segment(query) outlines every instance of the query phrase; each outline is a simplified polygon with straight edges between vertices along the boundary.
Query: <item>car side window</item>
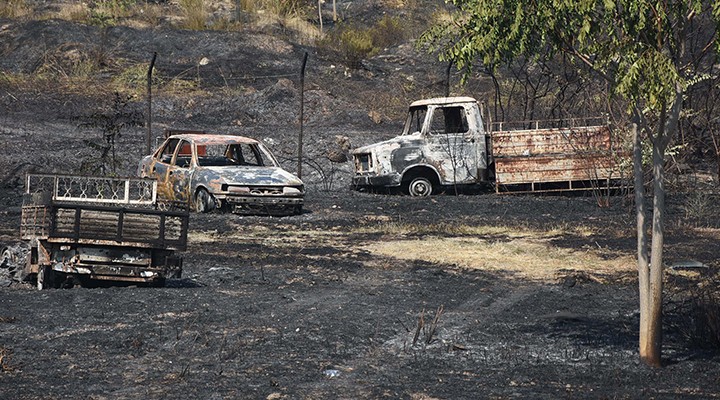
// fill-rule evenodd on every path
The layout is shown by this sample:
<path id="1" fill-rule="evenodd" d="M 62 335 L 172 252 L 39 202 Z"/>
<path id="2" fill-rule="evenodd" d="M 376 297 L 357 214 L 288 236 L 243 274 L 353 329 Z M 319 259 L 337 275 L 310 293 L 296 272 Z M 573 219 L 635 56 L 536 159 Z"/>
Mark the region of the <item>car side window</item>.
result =
<path id="1" fill-rule="evenodd" d="M 171 161 L 176 148 L 179 142 L 179 139 L 171 139 L 167 141 L 167 142 L 160 153 L 158 158 L 160 162 L 169 164 Z"/>
<path id="2" fill-rule="evenodd" d="M 178 167 L 185 168 L 189 167 L 192 155 L 192 147 L 190 142 L 184 140 L 179 143 L 177 154 L 174 165 Z"/>
<path id="3" fill-rule="evenodd" d="M 465 111 L 463 107 L 448 107 L 438 108 L 434 110 L 430 129 L 430 134 L 454 134 L 467 132 L 469 128 Z"/>

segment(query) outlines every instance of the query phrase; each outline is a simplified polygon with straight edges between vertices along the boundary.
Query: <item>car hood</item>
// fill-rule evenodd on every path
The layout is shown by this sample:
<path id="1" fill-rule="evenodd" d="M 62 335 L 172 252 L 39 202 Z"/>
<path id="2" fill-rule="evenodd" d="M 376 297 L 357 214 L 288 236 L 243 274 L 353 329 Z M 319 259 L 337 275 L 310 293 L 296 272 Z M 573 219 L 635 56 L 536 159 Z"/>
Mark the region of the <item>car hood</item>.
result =
<path id="1" fill-rule="evenodd" d="M 300 186 L 304 183 L 293 174 L 278 167 L 233 166 L 222 166 L 218 167 L 198 167 L 196 179 L 201 180 L 210 180 L 224 184 L 233 184 L 253 186 Z"/>
<path id="2" fill-rule="evenodd" d="M 352 150 L 350 154 L 359 154 L 370 153 L 374 150 L 381 148 L 390 150 L 402 147 L 417 146 L 421 145 L 422 141 L 420 132 L 416 132 L 412 134 L 398 136 L 391 139 L 376 143 L 357 148 Z"/>

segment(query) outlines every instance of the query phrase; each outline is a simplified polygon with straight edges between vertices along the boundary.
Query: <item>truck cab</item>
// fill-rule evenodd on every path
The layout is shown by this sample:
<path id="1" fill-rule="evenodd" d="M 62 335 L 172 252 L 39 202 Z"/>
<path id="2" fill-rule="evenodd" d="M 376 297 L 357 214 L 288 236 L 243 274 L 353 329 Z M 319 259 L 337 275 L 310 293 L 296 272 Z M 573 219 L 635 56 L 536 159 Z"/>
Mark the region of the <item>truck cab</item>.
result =
<path id="1" fill-rule="evenodd" d="M 444 187 L 479 183 L 488 180 L 488 164 L 491 159 L 489 149 L 489 136 L 485 129 L 477 101 L 470 97 L 448 97 L 415 101 L 410 106 L 402 134 L 392 139 L 358 148 L 351 152 L 355 168 L 355 174 L 352 181 L 354 188 L 360 190 L 382 187 L 387 188 L 400 188 L 411 196 L 426 196 L 439 191 Z"/>

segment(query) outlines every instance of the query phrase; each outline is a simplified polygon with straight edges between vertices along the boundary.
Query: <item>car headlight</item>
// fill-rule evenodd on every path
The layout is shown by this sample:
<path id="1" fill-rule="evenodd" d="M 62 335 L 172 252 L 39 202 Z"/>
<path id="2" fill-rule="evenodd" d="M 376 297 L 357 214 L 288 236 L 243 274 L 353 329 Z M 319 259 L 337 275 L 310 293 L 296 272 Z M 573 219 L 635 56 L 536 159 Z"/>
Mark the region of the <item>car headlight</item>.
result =
<path id="1" fill-rule="evenodd" d="M 228 186 L 226 190 L 227 191 L 230 193 L 248 193 L 250 192 L 250 188 L 245 186 Z"/>
<path id="2" fill-rule="evenodd" d="M 294 195 L 301 194 L 303 193 L 302 188 L 301 186 L 300 188 L 294 187 L 284 187 L 283 190 L 283 194 L 288 195 Z"/>

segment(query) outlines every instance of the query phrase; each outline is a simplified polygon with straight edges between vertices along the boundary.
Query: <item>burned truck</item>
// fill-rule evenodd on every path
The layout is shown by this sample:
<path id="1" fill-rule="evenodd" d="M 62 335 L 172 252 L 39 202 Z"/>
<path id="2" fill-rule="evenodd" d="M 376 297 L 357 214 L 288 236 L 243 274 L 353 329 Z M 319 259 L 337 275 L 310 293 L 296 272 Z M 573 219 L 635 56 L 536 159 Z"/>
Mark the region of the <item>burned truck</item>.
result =
<path id="1" fill-rule="evenodd" d="M 157 201 L 157 183 L 150 179 L 31 174 L 27 177 L 21 215 L 21 237 L 30 246 L 25 261 L 13 260 L 23 265 L 20 278 L 37 282 L 38 289 L 58 288 L 76 284 L 91 285 L 106 281 L 141 283 L 156 286 L 164 285 L 166 278 L 180 278 L 182 271 L 182 258 L 174 253 L 186 250 L 189 215 L 187 208 Z M 9 250 L 2 253 L 5 257 L 18 257 Z"/>
<path id="2" fill-rule="evenodd" d="M 621 160 L 624 154 L 612 136 L 608 124 L 602 121 L 572 120 L 536 121 L 510 124 L 485 122 L 477 100 L 470 97 L 450 97 L 415 101 L 410 106 L 402 134 L 392 139 L 352 150 L 355 172 L 351 183 L 356 190 L 401 189 L 412 196 L 427 196 L 450 187 L 460 188 L 482 184 L 489 185 L 497 192 L 520 192 L 589 190 L 616 187 L 622 183 Z"/>

